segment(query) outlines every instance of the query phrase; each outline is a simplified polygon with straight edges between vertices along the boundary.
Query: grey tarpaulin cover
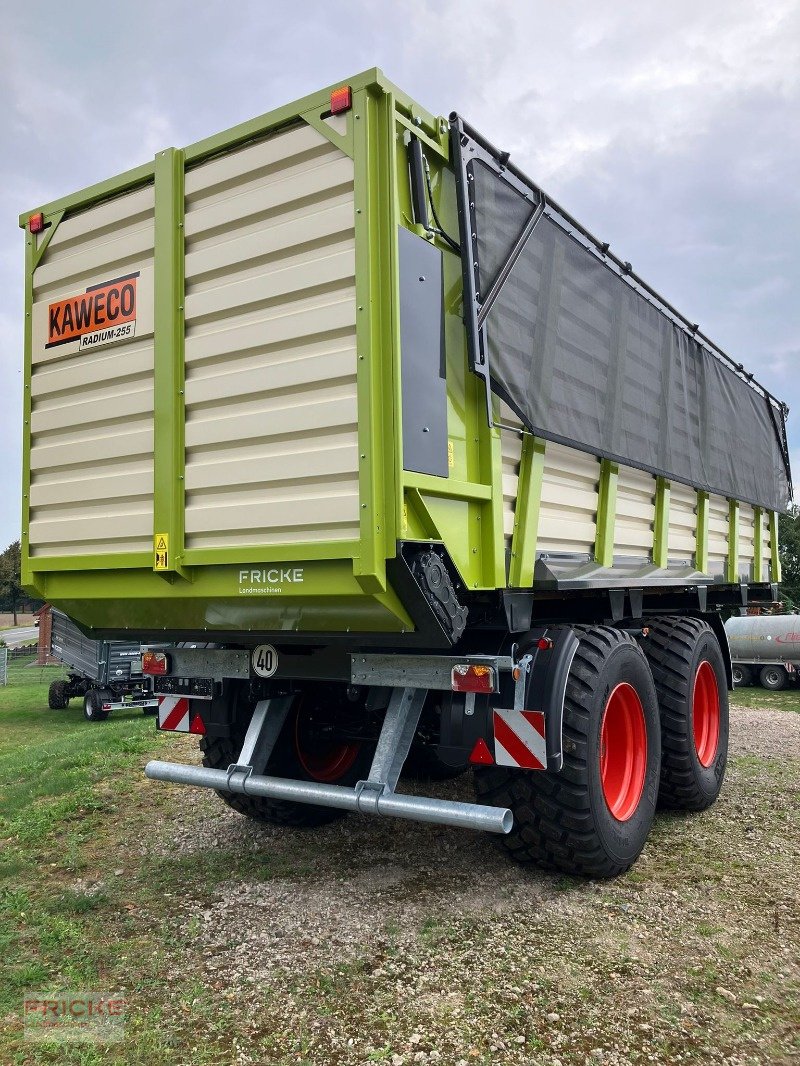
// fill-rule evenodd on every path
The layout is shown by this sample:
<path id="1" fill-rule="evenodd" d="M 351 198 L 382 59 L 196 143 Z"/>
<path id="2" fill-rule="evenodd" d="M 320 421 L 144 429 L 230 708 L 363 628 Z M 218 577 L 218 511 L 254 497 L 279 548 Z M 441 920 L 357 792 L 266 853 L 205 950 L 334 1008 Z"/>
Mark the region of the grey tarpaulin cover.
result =
<path id="1" fill-rule="evenodd" d="M 663 308 L 637 288 L 569 227 L 555 210 L 548 209 L 537 222 L 482 323 L 481 357 L 487 360 L 492 389 L 506 401 L 533 433 L 706 490 L 775 510 L 786 510 L 790 491 L 783 407 L 723 362 Z M 477 310 L 495 282 L 537 201 L 514 188 L 493 168 L 473 156 L 466 166 L 473 254 L 474 300 Z"/>

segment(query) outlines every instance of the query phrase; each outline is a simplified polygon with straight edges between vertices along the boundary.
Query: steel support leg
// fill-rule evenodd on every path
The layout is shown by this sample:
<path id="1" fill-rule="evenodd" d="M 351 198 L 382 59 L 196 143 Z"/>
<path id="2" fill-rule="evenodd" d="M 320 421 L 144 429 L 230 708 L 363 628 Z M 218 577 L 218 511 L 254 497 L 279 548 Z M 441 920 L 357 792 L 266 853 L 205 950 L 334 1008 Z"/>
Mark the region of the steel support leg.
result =
<path id="1" fill-rule="evenodd" d="M 392 693 L 367 780 L 359 782 L 356 786 L 359 802 L 359 810 L 365 813 L 377 813 L 379 798 L 394 792 L 398 780 L 412 743 L 419 721 L 426 694 L 425 689 L 407 688 L 395 688 Z"/>
<path id="2" fill-rule="evenodd" d="M 241 791 L 247 793 L 247 780 L 250 776 L 263 774 L 295 697 L 291 695 L 283 695 L 258 702 L 248 727 L 238 761 L 228 766 L 227 773 L 229 791 L 237 790 L 237 785 L 230 783 L 238 779 L 241 783 Z"/>

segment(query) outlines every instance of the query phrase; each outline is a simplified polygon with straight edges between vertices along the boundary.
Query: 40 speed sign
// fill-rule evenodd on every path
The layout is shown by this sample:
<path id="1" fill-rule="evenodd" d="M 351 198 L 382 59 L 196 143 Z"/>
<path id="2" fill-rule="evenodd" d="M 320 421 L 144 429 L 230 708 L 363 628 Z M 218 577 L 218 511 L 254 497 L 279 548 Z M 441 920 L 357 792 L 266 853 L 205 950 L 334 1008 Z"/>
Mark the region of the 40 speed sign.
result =
<path id="1" fill-rule="evenodd" d="M 252 656 L 252 661 L 253 669 L 256 675 L 263 678 L 268 678 L 274 675 L 277 669 L 278 663 L 278 653 L 272 645 L 266 644 L 257 646 L 253 651 Z"/>

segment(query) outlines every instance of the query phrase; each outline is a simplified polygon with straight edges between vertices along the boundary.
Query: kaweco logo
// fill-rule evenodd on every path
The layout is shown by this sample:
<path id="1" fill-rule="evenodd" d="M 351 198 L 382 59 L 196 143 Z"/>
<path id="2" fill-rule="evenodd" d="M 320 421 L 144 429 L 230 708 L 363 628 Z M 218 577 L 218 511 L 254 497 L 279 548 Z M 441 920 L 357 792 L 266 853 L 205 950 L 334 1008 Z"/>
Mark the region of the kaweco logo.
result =
<path id="1" fill-rule="evenodd" d="M 138 272 L 113 280 L 88 287 L 82 294 L 50 304 L 48 308 L 48 339 L 45 347 L 50 348 L 78 340 L 82 349 L 133 338 L 135 334 Z"/>
<path id="2" fill-rule="evenodd" d="M 239 593 L 243 595 L 267 595 L 281 593 L 287 585 L 298 584 L 304 582 L 304 567 L 274 567 L 267 569 L 240 569 L 239 574 Z"/>

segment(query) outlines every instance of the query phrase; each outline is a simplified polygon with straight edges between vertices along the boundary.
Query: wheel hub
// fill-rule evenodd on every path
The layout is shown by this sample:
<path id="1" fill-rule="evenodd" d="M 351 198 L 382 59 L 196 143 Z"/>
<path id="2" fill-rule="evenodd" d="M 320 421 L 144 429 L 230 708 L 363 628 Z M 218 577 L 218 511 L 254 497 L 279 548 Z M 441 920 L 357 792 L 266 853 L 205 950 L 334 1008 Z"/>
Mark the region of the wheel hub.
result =
<path id="1" fill-rule="evenodd" d="M 605 801 L 613 817 L 622 822 L 629 820 L 637 809 L 643 792 L 647 765 L 647 737 L 645 717 L 641 699 L 633 686 L 623 681 L 614 688 L 608 698 L 602 717 L 600 736 L 600 776 Z"/>
<path id="2" fill-rule="evenodd" d="M 709 767 L 714 760 L 718 748 L 720 724 L 719 690 L 716 675 L 709 661 L 705 660 L 699 664 L 695 677 L 693 690 L 692 715 L 694 741 L 697 757 L 702 766 Z"/>

